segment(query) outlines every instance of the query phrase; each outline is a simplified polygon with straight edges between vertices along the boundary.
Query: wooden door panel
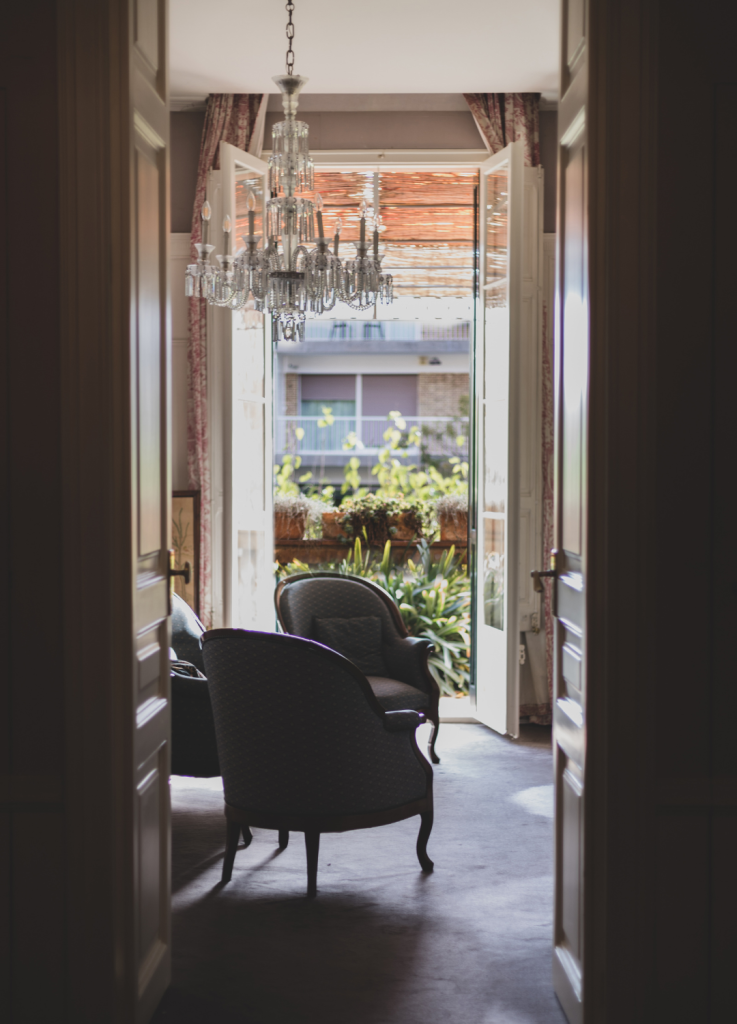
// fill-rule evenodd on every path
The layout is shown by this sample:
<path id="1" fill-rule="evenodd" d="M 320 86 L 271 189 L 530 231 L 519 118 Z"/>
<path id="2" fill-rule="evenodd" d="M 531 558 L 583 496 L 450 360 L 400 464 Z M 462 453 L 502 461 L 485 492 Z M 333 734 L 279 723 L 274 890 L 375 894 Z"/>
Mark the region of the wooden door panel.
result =
<path id="1" fill-rule="evenodd" d="M 137 349 L 136 384 L 137 391 L 138 543 L 139 557 L 162 549 L 161 425 L 161 287 L 159 270 L 161 253 L 159 196 L 162 189 L 159 156 L 147 142 L 139 136 L 135 153 L 136 175 L 136 271 Z"/>
<path id="2" fill-rule="evenodd" d="M 559 225 L 555 323 L 555 540 L 557 577 L 554 582 L 554 695 L 553 712 L 556 802 L 554 962 L 554 987 L 571 1024 L 588 1020 L 585 977 L 586 939 L 584 928 L 585 827 L 586 813 L 586 674 L 587 458 L 589 363 L 588 257 L 586 114 L 587 110 L 587 59 L 586 50 L 587 0 L 564 0 L 561 45 L 561 99 L 559 113 Z"/>
<path id="3" fill-rule="evenodd" d="M 580 142 L 574 151 L 566 151 L 563 175 L 564 215 L 563 223 L 562 314 L 565 325 L 565 335 L 562 340 L 563 355 L 562 416 L 561 430 L 562 434 L 562 549 L 579 555 L 582 551 L 582 513 L 584 444 L 585 434 L 583 429 L 584 403 L 587 386 L 588 313 L 584 293 L 584 191 L 583 182 L 584 148 Z"/>
<path id="4" fill-rule="evenodd" d="M 169 121 L 166 90 L 166 0 L 132 0 L 131 92 L 133 141 L 131 156 L 132 247 L 131 260 L 131 386 L 132 512 L 135 587 L 133 607 L 135 662 L 132 697 L 134 706 L 133 769 L 133 961 L 136 972 L 134 1001 L 136 1024 L 146 1024 L 169 982 L 170 962 L 169 736 L 170 732 L 169 686 L 168 561 L 170 508 L 169 423 L 170 321 L 168 297 L 168 139 Z"/>

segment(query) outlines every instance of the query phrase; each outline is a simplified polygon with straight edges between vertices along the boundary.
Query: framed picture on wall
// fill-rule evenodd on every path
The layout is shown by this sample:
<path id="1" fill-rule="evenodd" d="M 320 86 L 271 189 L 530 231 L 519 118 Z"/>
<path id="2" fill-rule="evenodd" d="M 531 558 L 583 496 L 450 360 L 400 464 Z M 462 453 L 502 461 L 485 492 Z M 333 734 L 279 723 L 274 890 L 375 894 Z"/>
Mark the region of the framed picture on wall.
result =
<path id="1" fill-rule="evenodd" d="M 185 584 L 184 578 L 180 576 L 174 577 L 174 590 L 199 616 L 199 542 L 200 520 L 200 490 L 184 490 L 172 492 L 172 547 L 175 553 L 174 560 L 174 568 L 183 569 L 186 562 L 190 563 L 192 570 L 189 584 Z"/>

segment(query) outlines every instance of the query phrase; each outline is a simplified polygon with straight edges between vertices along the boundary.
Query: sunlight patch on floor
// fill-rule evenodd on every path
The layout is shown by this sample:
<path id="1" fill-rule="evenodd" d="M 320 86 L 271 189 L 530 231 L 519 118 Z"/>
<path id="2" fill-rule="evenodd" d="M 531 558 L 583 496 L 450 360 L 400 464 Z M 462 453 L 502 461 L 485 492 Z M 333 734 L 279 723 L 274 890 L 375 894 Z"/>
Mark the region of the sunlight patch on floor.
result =
<path id="1" fill-rule="evenodd" d="M 533 787 L 512 794 L 509 798 L 511 801 L 530 813 L 550 818 L 554 818 L 554 805 L 553 784 Z"/>

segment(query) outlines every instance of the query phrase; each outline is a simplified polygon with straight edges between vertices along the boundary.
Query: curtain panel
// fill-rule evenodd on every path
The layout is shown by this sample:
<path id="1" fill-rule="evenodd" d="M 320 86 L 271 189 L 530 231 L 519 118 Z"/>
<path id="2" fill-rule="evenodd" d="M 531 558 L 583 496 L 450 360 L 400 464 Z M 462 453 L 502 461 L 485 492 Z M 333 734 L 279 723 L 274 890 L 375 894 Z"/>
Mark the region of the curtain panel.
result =
<path id="1" fill-rule="evenodd" d="M 539 93 L 499 93 L 497 94 L 463 94 L 466 100 L 482 137 L 491 154 L 497 153 L 510 143 L 521 139 L 523 145 L 525 166 L 540 166 L 539 129 Z"/>
<path id="2" fill-rule="evenodd" d="M 200 490 L 200 556 L 199 579 L 200 616 L 207 629 L 212 627 L 211 514 L 207 373 L 207 304 L 205 299 L 189 298 L 189 311 L 187 437 L 189 488 Z M 196 245 L 202 241 L 201 209 L 206 197 L 209 171 L 219 168 L 219 143 L 226 142 L 259 157 L 262 147 L 267 95 L 263 94 L 212 94 L 208 97 L 200 150 L 191 234 L 191 260 L 197 262 Z"/>

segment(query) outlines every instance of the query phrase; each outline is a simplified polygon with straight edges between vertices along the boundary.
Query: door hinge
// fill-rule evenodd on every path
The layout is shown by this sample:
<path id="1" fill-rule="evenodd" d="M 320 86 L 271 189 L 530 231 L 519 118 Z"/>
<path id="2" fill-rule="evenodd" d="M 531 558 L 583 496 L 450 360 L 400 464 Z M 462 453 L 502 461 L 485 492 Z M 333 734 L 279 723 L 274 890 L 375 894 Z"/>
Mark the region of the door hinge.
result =
<path id="1" fill-rule="evenodd" d="M 526 648 L 524 644 L 519 644 L 519 664 L 523 666 L 526 662 Z"/>

